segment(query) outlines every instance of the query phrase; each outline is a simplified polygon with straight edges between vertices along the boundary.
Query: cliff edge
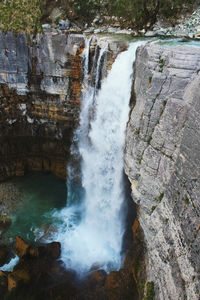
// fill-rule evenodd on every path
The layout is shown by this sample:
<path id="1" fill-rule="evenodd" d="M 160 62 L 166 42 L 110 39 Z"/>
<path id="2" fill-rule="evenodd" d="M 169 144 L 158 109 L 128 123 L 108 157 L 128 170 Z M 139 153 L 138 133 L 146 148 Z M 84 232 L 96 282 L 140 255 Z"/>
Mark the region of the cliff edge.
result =
<path id="1" fill-rule="evenodd" d="M 199 92 L 200 84 L 200 53 L 198 48 L 186 46 L 164 47 L 157 44 L 148 44 L 138 49 L 135 65 L 134 89 L 133 96 L 134 107 L 131 113 L 127 129 L 125 156 L 125 171 L 129 178 L 132 186 L 132 198 L 138 205 L 139 220 L 144 232 L 148 255 L 147 262 L 147 276 L 149 281 L 154 281 L 156 294 L 156 299 L 169 299 L 178 300 L 183 299 L 198 300 L 200 284 L 200 259 L 199 255 L 200 247 L 200 226 L 199 222 L 200 208 L 199 198 L 200 192 L 200 131 L 199 127 L 200 119 L 200 96 Z"/>
<path id="2" fill-rule="evenodd" d="M 1 109 L 0 114 L 0 182 L 14 176 L 22 176 L 28 171 L 49 171 L 62 178 L 66 178 L 66 163 L 69 156 L 72 134 L 79 121 L 79 114 L 83 85 L 83 58 L 82 54 L 85 47 L 86 37 L 81 34 L 55 33 L 38 34 L 36 37 L 30 37 L 24 33 L 18 34 L 9 31 L 5 33 L 0 32 L 0 105 Z M 112 38 L 98 38 L 94 36 L 90 38 L 90 55 L 89 64 L 91 65 L 94 56 L 98 57 L 101 48 L 107 45 L 108 49 L 105 59 L 106 63 L 106 71 L 110 68 L 117 54 L 128 47 L 128 42 Z"/>

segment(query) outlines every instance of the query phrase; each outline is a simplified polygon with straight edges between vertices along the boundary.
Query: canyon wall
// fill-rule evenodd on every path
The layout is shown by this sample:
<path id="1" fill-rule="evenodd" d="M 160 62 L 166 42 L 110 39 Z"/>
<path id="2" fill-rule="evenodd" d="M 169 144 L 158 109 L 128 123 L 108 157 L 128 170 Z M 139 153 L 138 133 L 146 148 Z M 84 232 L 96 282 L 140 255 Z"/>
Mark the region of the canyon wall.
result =
<path id="1" fill-rule="evenodd" d="M 38 35 L 33 41 L 31 46 L 29 45 L 25 34 L 14 35 L 11 31 L 6 34 L 1 33 L 0 38 L 0 48 L 1 53 L 0 62 L 0 107 L 1 105 L 0 126 L 1 143 L 0 150 L 0 181 L 14 175 L 23 175 L 26 170 L 49 170 L 61 177 L 65 176 L 66 170 L 64 162 L 67 158 L 72 130 L 78 117 L 81 86 L 81 59 L 80 55 L 84 47 L 84 40 L 83 36 L 68 36 L 63 34 L 57 35 L 48 34 L 46 35 Z"/>
<path id="2" fill-rule="evenodd" d="M 40 171 L 44 170 L 53 172 L 60 177 L 65 178 L 66 174 L 66 163 L 69 153 L 72 133 L 78 122 L 79 114 L 83 72 L 82 61 L 82 53 L 84 49 L 86 37 L 80 34 L 51 33 L 39 34 L 35 37 L 22 34 L 15 34 L 11 32 L 4 33 L 0 32 L 0 111 L 0 181 L 1 181 L 13 176 L 21 176 L 27 171 Z M 99 53 L 101 48 L 107 46 L 106 57 L 107 63 L 105 68 L 109 69 L 117 54 L 128 46 L 127 42 L 110 40 L 107 38 L 96 38 L 95 36 L 91 39 L 90 48 L 90 60 L 94 59 L 94 55 Z"/>
<path id="3" fill-rule="evenodd" d="M 200 237 L 199 208 L 200 180 L 200 132 L 199 128 L 200 116 L 200 53 L 197 47 L 166 47 L 155 44 L 148 45 L 138 48 L 134 71 L 134 82 L 132 96 L 132 109 L 127 129 L 125 153 L 125 170 L 131 183 L 133 200 L 137 203 L 139 222 L 144 232 L 147 251 L 147 280 L 155 282 L 156 299 L 198 300 L 199 294 L 200 270 L 199 247 Z M 21 176 L 27 171 L 50 171 L 63 178 L 66 176 L 66 163 L 69 156 L 72 133 L 78 123 L 83 83 L 82 53 L 84 49 L 86 36 L 77 34 L 47 33 L 28 38 L 25 34 L 8 33 L 0 33 L 0 142 L 0 181 L 16 175 Z M 101 49 L 107 47 L 106 56 L 106 70 L 109 70 L 117 54 L 127 48 L 128 42 L 113 38 L 103 37 L 99 38 L 93 37 L 90 41 L 90 53 L 89 66 L 93 60 L 97 59 Z"/>
<path id="4" fill-rule="evenodd" d="M 200 293 L 200 222 L 200 205 L 199 201 L 200 193 L 200 132 L 199 128 L 200 120 L 200 53 L 199 48 L 185 46 L 173 47 L 156 44 L 147 45 L 138 49 L 135 65 L 134 87 L 132 99 L 133 105 L 127 129 L 125 156 L 125 170 L 131 183 L 133 200 L 138 204 L 138 216 L 140 224 L 144 232 L 147 249 L 147 279 L 155 284 L 156 299 L 163 300 L 169 299 L 174 300 L 198 300 Z"/>

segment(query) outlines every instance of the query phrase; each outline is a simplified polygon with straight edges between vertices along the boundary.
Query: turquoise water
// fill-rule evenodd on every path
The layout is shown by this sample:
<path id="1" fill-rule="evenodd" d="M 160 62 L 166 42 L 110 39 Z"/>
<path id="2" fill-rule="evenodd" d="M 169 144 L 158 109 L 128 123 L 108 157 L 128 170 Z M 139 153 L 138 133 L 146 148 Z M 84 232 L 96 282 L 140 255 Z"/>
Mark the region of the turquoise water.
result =
<path id="1" fill-rule="evenodd" d="M 159 44 L 166 47 L 175 46 L 187 46 L 196 47 L 200 47 L 200 41 L 196 40 L 192 40 L 184 38 L 177 38 L 172 39 L 155 39 L 154 43 Z"/>
<path id="2" fill-rule="evenodd" d="M 44 174 L 36 173 L 27 175 L 24 177 L 11 180 L 14 183 L 22 190 L 22 199 L 11 216 L 12 220 L 12 224 L 11 226 L 4 236 L 5 241 L 11 243 L 15 241 L 16 234 L 25 239 L 32 241 L 42 240 L 43 241 L 50 239 L 52 236 L 56 236 L 56 232 L 59 231 L 60 226 L 65 230 L 71 230 L 74 226 L 79 224 L 85 209 L 84 205 L 82 204 L 84 196 L 83 190 L 78 183 L 70 183 L 67 194 L 67 186 L 65 181 L 59 179 L 53 175 L 49 174 Z M 161 40 L 147 38 L 149 42 L 157 43 L 165 47 L 184 45 L 196 47 L 200 47 L 200 42 L 195 40 L 175 39 L 165 39 Z M 69 216 L 67 216 L 67 223 L 66 220 L 66 210 L 62 209 L 73 206 Z M 77 208 L 73 210 L 74 206 Z"/>
<path id="3" fill-rule="evenodd" d="M 56 231 L 60 221 L 59 219 L 55 217 L 55 212 L 59 211 L 66 206 L 67 192 L 66 182 L 57 178 L 53 175 L 49 174 L 45 174 L 35 173 L 36 174 L 31 174 L 21 178 L 17 178 L 11 181 L 17 185 L 22 192 L 22 199 L 17 207 L 15 211 L 12 215 L 12 224 L 11 226 L 4 236 L 6 240 L 11 242 L 14 241 L 16 235 L 20 236 L 31 241 L 35 241 L 42 238 L 47 239 L 50 237 L 51 233 Z"/>

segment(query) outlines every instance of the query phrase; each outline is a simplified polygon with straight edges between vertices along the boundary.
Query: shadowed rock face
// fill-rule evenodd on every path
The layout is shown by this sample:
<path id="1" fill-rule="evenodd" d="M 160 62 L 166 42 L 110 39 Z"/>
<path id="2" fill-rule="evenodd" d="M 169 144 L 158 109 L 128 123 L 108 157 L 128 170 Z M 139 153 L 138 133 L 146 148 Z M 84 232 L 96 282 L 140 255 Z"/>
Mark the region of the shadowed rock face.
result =
<path id="1" fill-rule="evenodd" d="M 0 290 L 2 299 L 44 299 L 53 300 L 58 299 L 62 300 L 71 299 L 83 300 L 85 299 L 106 300 L 137 299 L 137 295 L 136 286 L 129 268 L 124 268 L 117 271 L 111 272 L 108 276 L 104 270 L 93 270 L 89 271 L 84 278 L 80 279 L 75 271 L 68 269 L 66 265 L 59 259 L 61 252 L 61 244 L 58 242 L 54 242 L 46 244 L 37 244 L 32 245 L 18 236 L 16 238 L 16 246 L 13 250 L 19 257 L 19 262 L 15 266 L 12 272 L 4 271 L 0 271 Z M 7 251 L 6 247 L 1 247 L 0 251 Z"/>
<path id="2" fill-rule="evenodd" d="M 34 38 L 29 38 L 24 34 L 14 34 L 11 32 L 4 33 L 0 32 L 0 108 L 0 181 L 13 176 L 21 176 L 27 171 L 38 171 L 45 170 L 50 171 L 62 178 L 66 178 L 66 163 L 69 153 L 70 144 L 73 130 L 76 126 L 79 118 L 80 102 L 83 75 L 82 60 L 81 54 L 85 46 L 85 36 L 78 34 L 55 34 L 51 33 L 39 34 Z M 113 61 L 118 53 L 128 47 L 126 42 L 118 41 L 98 40 L 94 38 L 91 44 L 90 55 L 90 61 L 92 61 L 96 44 L 101 48 L 108 44 L 107 63 L 107 71 L 111 66 Z"/>
<path id="3" fill-rule="evenodd" d="M 0 117 L 0 129 L 1 135 L 0 158 L 1 163 L 0 172 L 0 180 L 16 175 L 23 175 L 26 170 L 44 170 L 51 171 L 61 177 L 65 177 L 66 173 L 65 163 L 67 159 L 72 131 L 78 119 L 79 106 L 80 102 L 81 82 L 82 75 L 81 54 L 84 47 L 84 37 L 81 35 L 50 34 L 42 35 L 38 35 L 36 39 L 32 41 L 32 46 L 28 45 L 25 34 L 14 35 L 11 31 L 6 34 L 0 33 L 0 48 L 2 54 L 0 60 L 0 104 L 1 108 Z"/>
<path id="4" fill-rule="evenodd" d="M 135 105 L 131 114 L 127 130 L 125 157 L 125 170 L 130 180 L 132 187 L 132 197 L 138 205 L 139 220 L 144 232 L 148 252 L 147 279 L 154 281 L 157 299 L 186 299 L 197 300 L 199 296 L 200 280 L 199 276 L 200 264 L 199 256 L 200 248 L 199 221 L 200 209 L 199 202 L 200 186 L 199 181 L 200 159 L 200 132 L 199 128 L 200 116 L 200 97 L 199 93 L 200 83 L 199 71 L 200 67 L 200 53 L 198 48 L 184 47 L 161 47 L 157 45 L 148 45 L 138 50 L 135 68 L 134 95 Z"/>

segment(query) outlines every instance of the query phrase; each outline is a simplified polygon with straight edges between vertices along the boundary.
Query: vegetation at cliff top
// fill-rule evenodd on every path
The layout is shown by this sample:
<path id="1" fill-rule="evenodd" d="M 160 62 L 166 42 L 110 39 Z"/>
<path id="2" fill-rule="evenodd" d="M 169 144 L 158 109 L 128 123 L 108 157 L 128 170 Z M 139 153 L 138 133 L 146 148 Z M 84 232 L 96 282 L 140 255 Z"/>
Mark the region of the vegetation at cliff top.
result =
<path id="1" fill-rule="evenodd" d="M 47 20 L 53 8 L 58 8 L 63 10 L 65 17 L 87 23 L 91 22 L 95 16 L 100 15 L 116 16 L 120 18 L 122 25 L 135 27 L 140 28 L 144 27 L 148 24 L 150 25 L 154 24 L 158 16 L 170 17 L 175 16 L 183 10 L 181 9 L 189 9 L 199 1 L 196 0 L 119 0 L 2 0 L 0 3 L 0 27 L 3 31 L 12 30 L 18 32 L 26 30 L 29 33 L 41 32 L 41 24 Z"/>
<path id="2" fill-rule="evenodd" d="M 145 27 L 148 23 L 151 27 L 156 21 L 158 16 L 167 18 L 171 17 L 176 16 L 184 9 L 191 9 L 193 5 L 198 2 L 195 0 L 122 0 L 124 1 L 118 0 L 110 0 L 111 9 L 116 15 L 121 16 L 135 25 L 140 28 Z"/>
<path id="3" fill-rule="evenodd" d="M 40 0 L 3 0 L 0 4 L 0 23 L 1 29 L 5 31 L 12 30 L 18 32 L 26 30 L 29 33 L 38 32 L 42 31 L 41 30 L 40 20 L 42 15 L 40 8 Z"/>

